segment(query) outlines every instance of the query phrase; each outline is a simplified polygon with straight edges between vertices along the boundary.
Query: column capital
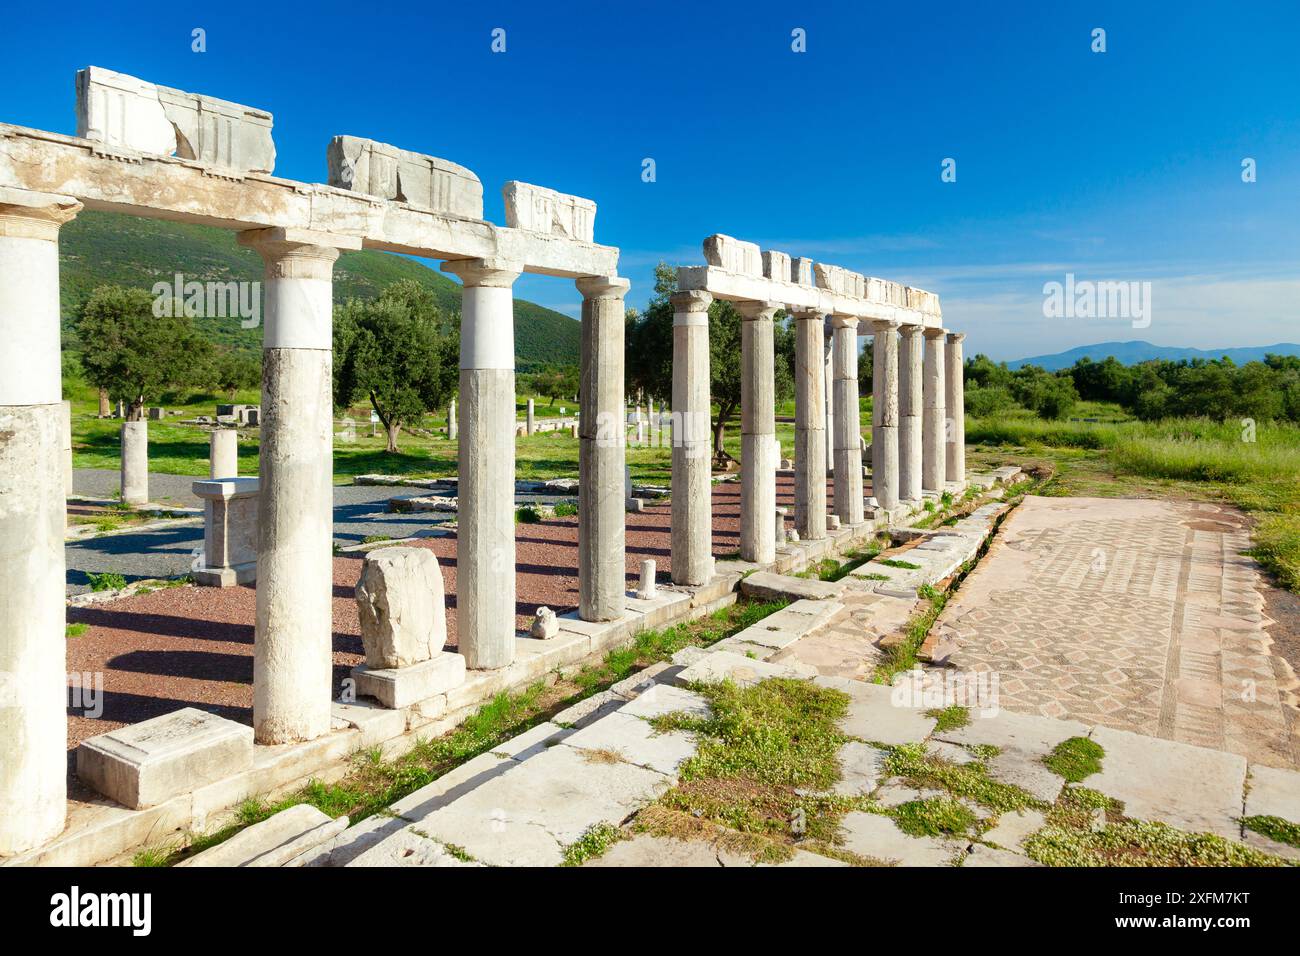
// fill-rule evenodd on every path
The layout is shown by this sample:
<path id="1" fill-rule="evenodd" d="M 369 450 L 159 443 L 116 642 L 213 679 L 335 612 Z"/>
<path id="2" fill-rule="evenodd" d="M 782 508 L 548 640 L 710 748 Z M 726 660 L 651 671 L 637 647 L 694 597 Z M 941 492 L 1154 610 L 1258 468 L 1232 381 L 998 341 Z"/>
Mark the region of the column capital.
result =
<path id="1" fill-rule="evenodd" d="M 857 334 L 860 326 L 860 321 L 858 317 L 854 316 L 834 314 L 829 319 L 830 325 L 834 330 L 851 329 Z"/>
<path id="2" fill-rule="evenodd" d="M 898 319 L 873 319 L 870 323 L 873 334 L 882 334 L 898 330 L 901 324 Z"/>
<path id="3" fill-rule="evenodd" d="M 623 298 L 631 287 L 628 279 L 616 276 L 585 276 L 575 280 L 576 287 L 584 299 L 613 298 Z"/>
<path id="4" fill-rule="evenodd" d="M 900 334 L 906 337 L 912 337 L 923 332 L 924 330 L 923 326 L 915 324 L 902 324 L 899 329 Z"/>
<path id="5" fill-rule="evenodd" d="M 464 287 L 511 288 L 523 270 L 522 262 L 494 257 L 488 258 L 443 261 L 441 271 L 453 274 L 460 278 Z"/>
<path id="6" fill-rule="evenodd" d="M 940 339 L 944 337 L 948 334 L 948 330 L 941 328 L 925 328 L 923 334 L 928 339 Z"/>
<path id="7" fill-rule="evenodd" d="M 947 342 L 954 344 L 959 344 L 963 342 L 967 334 L 963 332 L 952 332 L 947 335 Z"/>
<path id="8" fill-rule="evenodd" d="M 800 321 L 820 321 L 824 319 L 826 314 L 822 309 L 790 309 L 789 312 L 792 317 Z"/>
<path id="9" fill-rule="evenodd" d="M 337 259 L 341 250 L 359 250 L 362 244 L 360 239 L 317 231 L 292 228 L 274 227 L 241 231 L 237 237 L 237 244 L 258 251 L 274 278 L 331 278 L 333 264 Z"/>
<path id="10" fill-rule="evenodd" d="M 57 241 L 59 227 L 75 217 L 83 208 L 82 204 L 71 196 L 0 187 L 0 237 L 38 239 Z"/>
<path id="11" fill-rule="evenodd" d="M 706 313 L 714 298 L 706 291 L 698 290 L 679 291 L 669 298 L 675 312 L 682 313 Z"/>
<path id="12" fill-rule="evenodd" d="M 777 311 L 783 307 L 781 303 L 768 301 L 743 301 L 734 303 L 743 320 L 750 321 L 761 319 L 771 320 Z"/>

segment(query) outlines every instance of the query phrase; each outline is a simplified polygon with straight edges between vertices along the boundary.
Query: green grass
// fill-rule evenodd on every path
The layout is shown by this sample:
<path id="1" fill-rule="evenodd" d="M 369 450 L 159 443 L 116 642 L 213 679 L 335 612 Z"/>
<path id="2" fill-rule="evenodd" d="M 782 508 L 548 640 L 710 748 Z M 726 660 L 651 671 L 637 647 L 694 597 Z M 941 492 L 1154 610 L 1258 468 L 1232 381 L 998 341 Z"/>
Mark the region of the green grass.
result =
<path id="1" fill-rule="evenodd" d="M 518 508 L 515 515 L 516 523 L 527 524 L 535 524 L 542 522 L 542 517 L 539 511 L 533 506 L 525 506 Z"/>
<path id="2" fill-rule="evenodd" d="M 950 798 L 944 797 L 933 797 L 928 799 L 909 801 L 894 808 L 890 814 L 898 828 L 909 835 L 918 837 L 927 836 L 969 835 L 975 828 L 978 822 L 976 814 L 966 806 Z"/>
<path id="3" fill-rule="evenodd" d="M 575 501 L 564 501 L 556 504 L 553 509 L 556 517 L 566 517 L 578 515 L 578 503 Z"/>
<path id="4" fill-rule="evenodd" d="M 921 565 L 913 563 L 901 559 L 889 558 L 884 559 L 879 559 L 876 563 L 881 565 L 898 569 L 913 570 L 920 569 Z"/>
<path id="5" fill-rule="evenodd" d="M 909 622 L 902 641 L 887 647 L 873 674 L 873 682 L 879 684 L 890 684 L 895 676 L 918 665 L 919 661 L 916 655 L 932 627 L 947 603 L 947 594 L 935 590 L 931 585 L 925 585 L 918 589 L 918 597 L 925 602 Z"/>
<path id="6" fill-rule="evenodd" d="M 65 630 L 65 637 L 70 638 L 80 637 L 85 634 L 89 627 L 89 625 L 83 622 L 66 623 Z"/>
<path id="7" fill-rule="evenodd" d="M 970 723 L 970 714 L 967 707 L 959 705 L 954 705 L 939 709 L 933 709 L 925 712 L 926 716 L 936 719 L 935 733 L 962 728 Z"/>
<path id="8" fill-rule="evenodd" d="M 615 843 L 624 838 L 624 832 L 618 827 L 602 822 L 589 827 L 578 840 L 564 849 L 562 866 L 575 867 L 602 855 Z"/>
<path id="9" fill-rule="evenodd" d="M 901 777 L 906 783 L 919 789 L 939 789 L 947 791 L 950 796 L 968 799 L 999 813 L 1028 809 L 1045 809 L 1046 805 L 1021 788 L 990 778 L 983 758 L 964 764 L 957 764 L 927 752 L 923 742 L 888 747 L 884 770 L 888 775 Z"/>
<path id="10" fill-rule="evenodd" d="M 1050 770 L 1072 783 L 1079 783 L 1087 777 L 1101 771 L 1104 749 L 1094 741 L 1083 737 L 1072 737 L 1056 745 L 1051 753 L 1043 758 L 1043 762 Z"/>
<path id="11" fill-rule="evenodd" d="M 1258 833 L 1274 841 L 1294 847 L 1300 848 L 1300 824 L 1295 823 L 1276 816 L 1268 815 L 1255 815 L 1242 818 L 1241 823 L 1248 829 Z"/>
<path id="12" fill-rule="evenodd" d="M 126 587 L 127 583 L 123 575 L 113 572 L 87 572 L 87 577 L 91 590 L 95 592 L 114 590 L 119 590 Z"/>

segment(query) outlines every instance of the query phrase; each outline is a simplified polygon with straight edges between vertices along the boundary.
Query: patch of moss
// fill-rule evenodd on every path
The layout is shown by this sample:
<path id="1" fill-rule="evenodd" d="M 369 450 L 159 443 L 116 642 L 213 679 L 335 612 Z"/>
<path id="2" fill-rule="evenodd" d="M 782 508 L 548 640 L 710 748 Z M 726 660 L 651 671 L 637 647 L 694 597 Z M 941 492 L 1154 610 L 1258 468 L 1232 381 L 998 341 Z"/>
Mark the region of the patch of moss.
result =
<path id="1" fill-rule="evenodd" d="M 1242 818 L 1240 822 L 1248 829 L 1258 833 L 1274 841 L 1294 847 L 1300 847 L 1300 825 L 1280 817 L 1269 815 L 1255 815 Z"/>
<path id="2" fill-rule="evenodd" d="M 933 797 L 920 800 L 908 801 L 892 809 L 889 814 L 901 831 L 913 836 L 967 835 L 977 826 L 978 818 L 970 808 L 950 798 L 944 797 Z"/>
<path id="3" fill-rule="evenodd" d="M 952 705 L 944 708 L 927 710 L 925 715 L 936 720 L 935 732 L 940 732 L 957 729 L 968 725 L 970 721 L 969 708 L 959 705 Z"/>
<path id="4" fill-rule="evenodd" d="M 1021 788 L 991 779 L 984 764 L 978 761 L 962 765 L 958 765 L 927 752 L 923 743 L 901 745 L 889 748 L 885 763 L 885 772 L 892 776 L 897 776 L 918 789 L 941 789 L 956 797 L 965 797 L 1000 813 L 1030 808 L 1045 809 L 1047 805 Z"/>
<path id="5" fill-rule="evenodd" d="M 877 563 L 885 566 L 899 569 L 914 570 L 920 569 L 921 565 L 899 559 L 888 558 L 890 559 L 879 559 Z"/>
<path id="6" fill-rule="evenodd" d="M 587 861 L 600 857 L 615 843 L 626 837 L 621 828 L 602 822 L 588 828 L 579 839 L 564 849 L 562 866 L 569 867 L 580 866 Z"/>

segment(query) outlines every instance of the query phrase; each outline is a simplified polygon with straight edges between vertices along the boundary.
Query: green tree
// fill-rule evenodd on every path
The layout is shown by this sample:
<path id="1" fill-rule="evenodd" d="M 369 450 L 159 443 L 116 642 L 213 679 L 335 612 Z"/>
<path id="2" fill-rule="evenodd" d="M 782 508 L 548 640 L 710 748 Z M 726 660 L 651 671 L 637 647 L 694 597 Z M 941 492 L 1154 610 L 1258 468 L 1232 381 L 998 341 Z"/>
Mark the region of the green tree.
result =
<path id="1" fill-rule="evenodd" d="M 232 401 L 239 390 L 257 387 L 260 383 L 261 365 L 258 357 L 249 351 L 223 348 L 217 351 L 213 359 L 212 376 L 212 383 Z"/>
<path id="2" fill-rule="evenodd" d="M 212 347 L 209 341 L 197 332 L 191 319 L 183 315 L 155 314 L 154 298 L 144 290 L 105 285 L 96 288 L 83 304 L 76 325 L 78 337 L 82 346 L 80 362 L 89 383 L 128 403 L 128 420 L 140 420 L 146 400 L 156 400 L 165 389 L 196 385 L 209 365 Z"/>
<path id="3" fill-rule="evenodd" d="M 418 420 L 422 415 L 444 405 L 454 393 L 458 379 L 458 339 L 455 319 L 441 315 L 428 288 L 406 279 L 387 288 L 378 298 L 366 301 L 352 299 L 336 309 L 334 327 L 334 402 L 337 407 L 348 408 L 360 396 L 366 397 L 386 430 L 388 452 L 397 452 L 400 429 Z"/>

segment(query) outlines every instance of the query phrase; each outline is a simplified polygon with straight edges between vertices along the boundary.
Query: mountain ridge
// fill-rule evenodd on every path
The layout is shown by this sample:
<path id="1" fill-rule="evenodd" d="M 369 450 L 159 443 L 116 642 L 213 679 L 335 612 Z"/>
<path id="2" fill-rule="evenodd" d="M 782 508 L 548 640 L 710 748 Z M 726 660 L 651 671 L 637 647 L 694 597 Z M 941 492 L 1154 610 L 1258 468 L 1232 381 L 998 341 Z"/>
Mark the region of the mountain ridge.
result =
<path id="1" fill-rule="evenodd" d="M 1139 340 L 1125 342 L 1114 341 L 1081 346 L 1058 353 L 1023 358 L 1006 362 L 1012 371 L 1030 363 L 1051 372 L 1067 368 L 1084 356 L 1098 362 L 1112 355 L 1125 366 L 1155 359 L 1178 361 L 1184 359 L 1219 359 L 1226 356 L 1238 365 L 1251 361 L 1262 361 L 1266 354 L 1300 355 L 1300 343 L 1278 343 L 1271 345 L 1234 347 L 1218 349 L 1199 349 L 1190 347 L 1162 346 Z"/>

